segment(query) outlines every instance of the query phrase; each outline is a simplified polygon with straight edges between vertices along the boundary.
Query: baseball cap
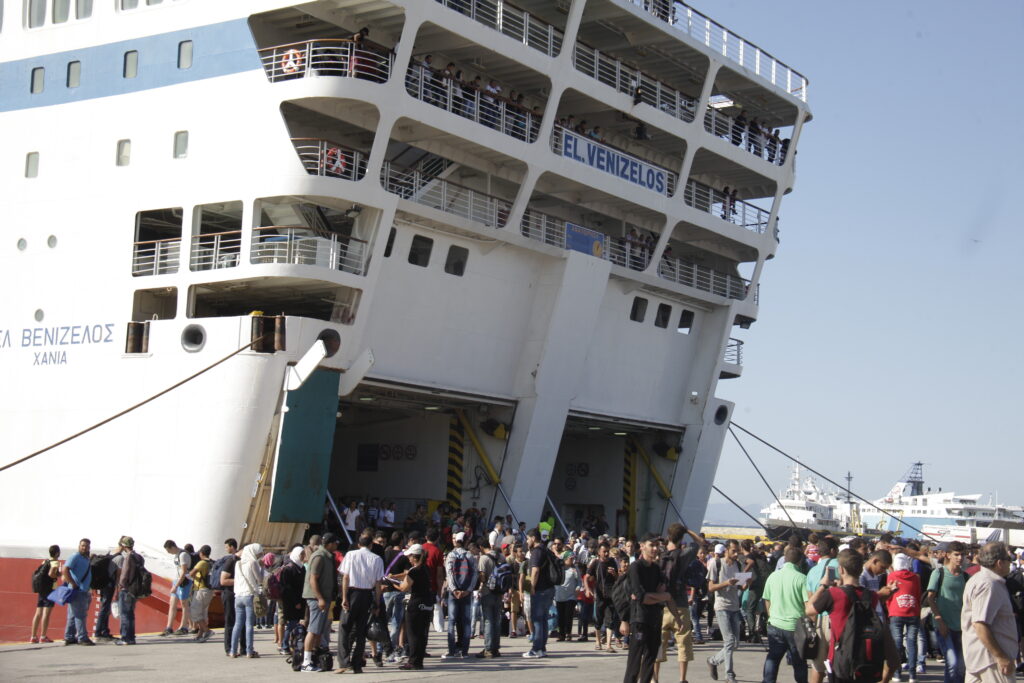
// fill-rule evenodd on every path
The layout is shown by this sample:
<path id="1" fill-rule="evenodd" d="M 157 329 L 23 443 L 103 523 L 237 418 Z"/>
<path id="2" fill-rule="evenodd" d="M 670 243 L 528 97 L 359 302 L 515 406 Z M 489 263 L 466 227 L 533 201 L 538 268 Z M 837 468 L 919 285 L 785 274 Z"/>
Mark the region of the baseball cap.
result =
<path id="1" fill-rule="evenodd" d="M 463 541 L 465 537 L 465 532 L 459 532 L 453 535 L 453 541 L 458 543 Z"/>
<path id="2" fill-rule="evenodd" d="M 324 534 L 321 540 L 321 544 L 325 546 L 332 543 L 340 543 L 340 538 L 334 533 L 329 532 Z"/>
<path id="3" fill-rule="evenodd" d="M 127 548 L 133 548 L 134 545 L 134 541 L 132 537 L 126 535 L 121 538 L 119 542 L 120 545 Z"/>
<path id="4" fill-rule="evenodd" d="M 715 555 L 723 555 L 726 551 L 726 546 L 720 543 L 715 545 L 714 550 Z"/>
<path id="5" fill-rule="evenodd" d="M 413 555 L 421 556 L 425 553 L 422 544 L 414 544 L 406 549 L 403 554 L 406 556 Z"/>

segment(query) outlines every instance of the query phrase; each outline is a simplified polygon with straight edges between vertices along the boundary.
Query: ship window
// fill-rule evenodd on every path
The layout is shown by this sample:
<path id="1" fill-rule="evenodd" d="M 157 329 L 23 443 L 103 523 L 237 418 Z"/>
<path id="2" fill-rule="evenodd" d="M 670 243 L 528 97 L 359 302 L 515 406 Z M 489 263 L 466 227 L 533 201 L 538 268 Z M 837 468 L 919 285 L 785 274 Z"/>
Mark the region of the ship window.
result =
<path id="1" fill-rule="evenodd" d="M 174 136 L 174 140 L 173 155 L 175 159 L 186 158 L 188 151 L 188 147 L 189 135 L 188 131 L 177 131 Z"/>
<path id="2" fill-rule="evenodd" d="M 120 10 L 130 10 L 138 8 L 138 0 L 120 0 Z"/>
<path id="3" fill-rule="evenodd" d="M 648 303 L 647 299 L 640 297 L 634 297 L 630 314 L 630 320 L 642 323 L 644 320 Z"/>
<path id="4" fill-rule="evenodd" d="M 44 88 L 45 72 L 45 67 L 37 67 L 32 69 L 31 74 L 30 93 L 37 94 L 43 92 Z"/>
<path id="5" fill-rule="evenodd" d="M 132 50 L 124 53 L 123 76 L 125 78 L 136 78 L 138 71 L 138 51 Z"/>
<path id="6" fill-rule="evenodd" d="M 391 227 L 385 248 L 384 257 L 390 257 L 392 252 L 397 232 L 395 227 Z"/>
<path id="7" fill-rule="evenodd" d="M 46 0 L 29 0 L 28 5 L 28 11 L 27 22 L 29 28 L 36 28 L 44 25 L 46 16 Z"/>
<path id="8" fill-rule="evenodd" d="M 677 331 L 684 334 L 689 334 L 692 328 L 694 320 L 694 312 L 686 309 L 683 309 L 681 313 Z"/>
<path id="9" fill-rule="evenodd" d="M 178 69 L 187 69 L 192 66 L 193 54 L 193 41 L 189 40 L 179 42 L 178 53 Z"/>
<path id="10" fill-rule="evenodd" d="M 124 139 L 117 142 L 116 153 L 116 166 L 127 166 L 130 164 L 131 148 L 131 141 L 128 139 Z"/>
<path id="11" fill-rule="evenodd" d="M 91 17 L 93 6 L 93 0 L 76 0 L 76 17 L 79 19 L 83 19 Z"/>
<path id="12" fill-rule="evenodd" d="M 73 61 L 68 63 L 67 72 L 67 87 L 72 88 L 79 87 L 80 83 L 81 65 L 81 61 Z"/>
<path id="13" fill-rule="evenodd" d="M 67 22 L 70 14 L 70 0 L 53 0 L 52 11 L 52 23 L 57 24 Z"/>
<path id="14" fill-rule="evenodd" d="M 672 307 L 669 304 L 661 303 L 658 307 L 655 319 L 655 326 L 661 328 L 667 328 L 670 320 Z"/>
<path id="15" fill-rule="evenodd" d="M 432 239 L 424 237 L 416 234 L 413 238 L 409 253 L 408 262 L 411 264 L 423 267 L 428 266 L 433 243 Z"/>
<path id="16" fill-rule="evenodd" d="M 25 172 L 25 178 L 34 178 L 38 176 L 39 162 L 39 152 L 31 152 L 26 155 Z"/>
<path id="17" fill-rule="evenodd" d="M 468 249 L 453 245 L 449 247 L 445 265 L 445 272 L 451 274 L 458 276 L 463 276 L 468 257 Z"/>
<path id="18" fill-rule="evenodd" d="M 146 0 L 146 4 L 149 5 L 154 5 L 161 4 L 163 0 Z"/>

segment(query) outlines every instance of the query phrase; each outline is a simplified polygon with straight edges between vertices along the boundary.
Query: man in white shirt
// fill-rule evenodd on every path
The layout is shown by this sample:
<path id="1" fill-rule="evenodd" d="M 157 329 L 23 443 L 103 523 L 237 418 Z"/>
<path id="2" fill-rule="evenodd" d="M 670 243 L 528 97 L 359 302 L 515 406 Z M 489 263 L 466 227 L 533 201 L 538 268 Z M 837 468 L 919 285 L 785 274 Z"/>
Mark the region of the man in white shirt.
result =
<path id="1" fill-rule="evenodd" d="M 338 571 L 342 576 L 342 617 L 338 634 L 339 673 L 351 668 L 354 673 L 361 673 L 363 666 L 367 625 L 371 611 L 376 611 L 381 599 L 381 584 L 384 574 L 383 560 L 370 549 L 373 539 L 369 534 L 362 534 L 358 540 L 358 549 L 346 554 Z"/>
<path id="2" fill-rule="evenodd" d="M 493 530 L 489 533 L 488 542 L 489 547 L 494 548 L 499 548 L 505 536 L 504 523 L 500 516 L 495 518 Z"/>
<path id="3" fill-rule="evenodd" d="M 348 537 L 355 537 L 357 534 L 357 526 L 359 518 L 361 514 L 356 501 L 352 500 L 349 505 L 342 513 L 343 522 L 346 530 L 348 531 Z M 345 551 L 349 550 L 346 543 Z"/>

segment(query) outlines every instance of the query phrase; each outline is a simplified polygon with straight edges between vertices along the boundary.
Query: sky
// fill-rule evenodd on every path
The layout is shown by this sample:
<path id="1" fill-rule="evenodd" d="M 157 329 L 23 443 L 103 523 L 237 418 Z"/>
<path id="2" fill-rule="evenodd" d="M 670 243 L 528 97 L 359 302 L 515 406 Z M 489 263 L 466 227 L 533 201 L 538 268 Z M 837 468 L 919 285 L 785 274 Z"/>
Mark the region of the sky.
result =
<path id="1" fill-rule="evenodd" d="M 694 0 L 693 6 L 809 77 L 809 102 L 814 119 L 804 127 L 797 149 L 795 186 L 780 207 L 781 247 L 762 273 L 759 319 L 749 330 L 735 329 L 733 336 L 745 340 L 742 378 L 719 382 L 717 396 L 735 402 L 734 421 L 837 480 L 851 470 L 854 491 L 870 499 L 881 497 L 917 460 L 924 462 L 926 486 L 996 497 L 1003 502 L 1024 505 L 1024 469 L 1021 440 L 1024 321 L 1017 301 L 1024 244 L 1024 212 L 1017 205 L 1024 192 L 1024 62 L 1018 49 L 1024 27 L 1024 3 L 1017 1 L 948 2 L 944 0 L 893 2 L 823 3 L 819 0 L 723 1 Z M 715 485 L 742 504 L 766 505 L 772 498 L 731 437 L 727 438 Z M 789 479 L 788 460 L 740 434 L 749 452 L 778 491 Z M 726 502 L 713 491 L 711 504 Z"/>

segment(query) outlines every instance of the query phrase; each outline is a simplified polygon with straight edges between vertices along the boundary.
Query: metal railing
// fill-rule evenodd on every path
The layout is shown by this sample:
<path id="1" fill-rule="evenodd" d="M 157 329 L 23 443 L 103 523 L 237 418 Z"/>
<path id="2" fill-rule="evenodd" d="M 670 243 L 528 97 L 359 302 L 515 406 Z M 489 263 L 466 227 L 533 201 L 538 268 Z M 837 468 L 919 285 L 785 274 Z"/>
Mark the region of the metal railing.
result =
<path id="1" fill-rule="evenodd" d="M 635 243 L 625 238 L 619 239 L 609 238 L 606 243 L 606 258 L 614 264 L 634 270 L 642 271 L 650 264 L 651 252 L 646 245 Z"/>
<path id="2" fill-rule="evenodd" d="M 309 174 L 353 180 L 361 180 L 365 174 L 367 162 L 366 154 L 358 150 L 352 149 L 328 140 L 313 138 L 293 138 L 292 141 L 303 165 Z"/>
<path id="3" fill-rule="evenodd" d="M 730 363 L 736 365 L 742 365 L 742 354 L 744 341 L 733 338 L 729 338 L 728 340 L 723 359 L 725 363 Z"/>
<path id="4" fill-rule="evenodd" d="M 421 170 L 401 168 L 386 162 L 381 171 L 381 178 L 384 189 L 410 201 L 481 223 L 487 227 L 504 227 L 511 209 L 511 202 L 433 176 L 424 175 Z"/>
<path id="5" fill-rule="evenodd" d="M 650 167 L 659 169 L 665 173 L 665 190 L 661 193 L 652 188 L 647 188 L 670 197 L 674 194 L 677 183 L 677 174 L 659 165 L 644 159 L 636 155 L 582 134 L 573 132 L 573 134 L 586 139 L 587 144 L 592 145 L 612 154 L 628 158 Z M 551 150 L 560 156 L 564 156 L 563 139 L 562 133 L 564 129 L 560 126 L 556 125 L 553 130 L 551 138 Z M 598 170 L 597 166 L 590 165 L 586 159 L 579 159 L 574 154 L 568 157 L 578 161 Z"/>
<path id="6" fill-rule="evenodd" d="M 558 56 L 563 40 L 563 32 L 549 24 L 503 0 L 436 0 L 441 4 L 458 12 L 484 25 L 516 40 L 551 57 Z"/>
<path id="7" fill-rule="evenodd" d="M 679 0 L 625 0 L 642 8 L 650 14 L 667 23 L 735 63 L 745 68 L 779 88 L 803 101 L 807 101 L 808 80 L 801 74 L 762 49 L 739 36 Z"/>
<path id="8" fill-rule="evenodd" d="M 767 229 L 770 212 L 754 205 L 738 199 L 733 199 L 730 195 L 697 181 L 690 179 L 687 183 L 684 193 L 684 200 L 687 205 L 710 214 L 719 216 L 723 219 L 758 234 L 763 234 Z"/>
<path id="9" fill-rule="evenodd" d="M 353 237 L 335 234 L 317 234 L 307 226 L 264 226 L 253 229 L 251 261 L 255 264 L 277 264 L 308 265 L 357 274 L 365 276 L 371 251 L 366 241 Z"/>
<path id="10" fill-rule="evenodd" d="M 135 242 L 133 248 L 132 271 L 133 276 L 143 276 L 176 273 L 179 267 L 180 251 L 180 237 L 167 239 Z"/>
<path id="11" fill-rule="evenodd" d="M 392 55 L 362 46 L 350 39 L 318 39 L 265 48 L 258 51 L 269 81 L 274 82 L 305 77 L 309 75 L 353 77 L 380 83 L 388 80 L 391 70 Z"/>
<path id="12" fill-rule="evenodd" d="M 630 95 L 669 115 L 691 123 L 695 118 L 697 103 L 694 99 L 636 69 L 626 66 L 620 61 L 582 43 L 577 43 L 574 52 L 574 64 L 577 70 L 619 91 Z"/>
<path id="13" fill-rule="evenodd" d="M 667 258 L 663 258 L 658 268 L 658 275 L 665 279 L 730 299 L 745 300 L 749 292 L 750 282 L 742 278 L 729 274 L 718 272 L 710 268 L 693 263 L 684 259 Z"/>
<path id="14" fill-rule="evenodd" d="M 704 123 L 705 130 L 713 135 L 724 139 L 758 157 L 764 159 L 772 164 L 781 166 L 784 162 L 788 151 L 788 142 L 785 144 L 770 131 L 766 135 L 763 131 L 751 130 L 748 123 L 729 116 L 710 106 L 705 112 Z"/>
<path id="15" fill-rule="evenodd" d="M 406 91 L 415 98 L 518 139 L 531 142 L 537 139 L 542 114 L 532 112 L 501 97 L 486 93 L 424 65 L 415 63 L 409 66 L 406 78 Z"/>
<path id="16" fill-rule="evenodd" d="M 566 241 L 565 220 L 531 209 L 525 209 L 520 224 L 521 233 L 530 239 L 561 248 L 566 248 Z"/>
<path id="17" fill-rule="evenodd" d="M 235 267 L 239 261 L 241 246 L 241 230 L 207 234 L 193 235 L 191 247 L 190 266 L 191 270 L 196 271 Z"/>

